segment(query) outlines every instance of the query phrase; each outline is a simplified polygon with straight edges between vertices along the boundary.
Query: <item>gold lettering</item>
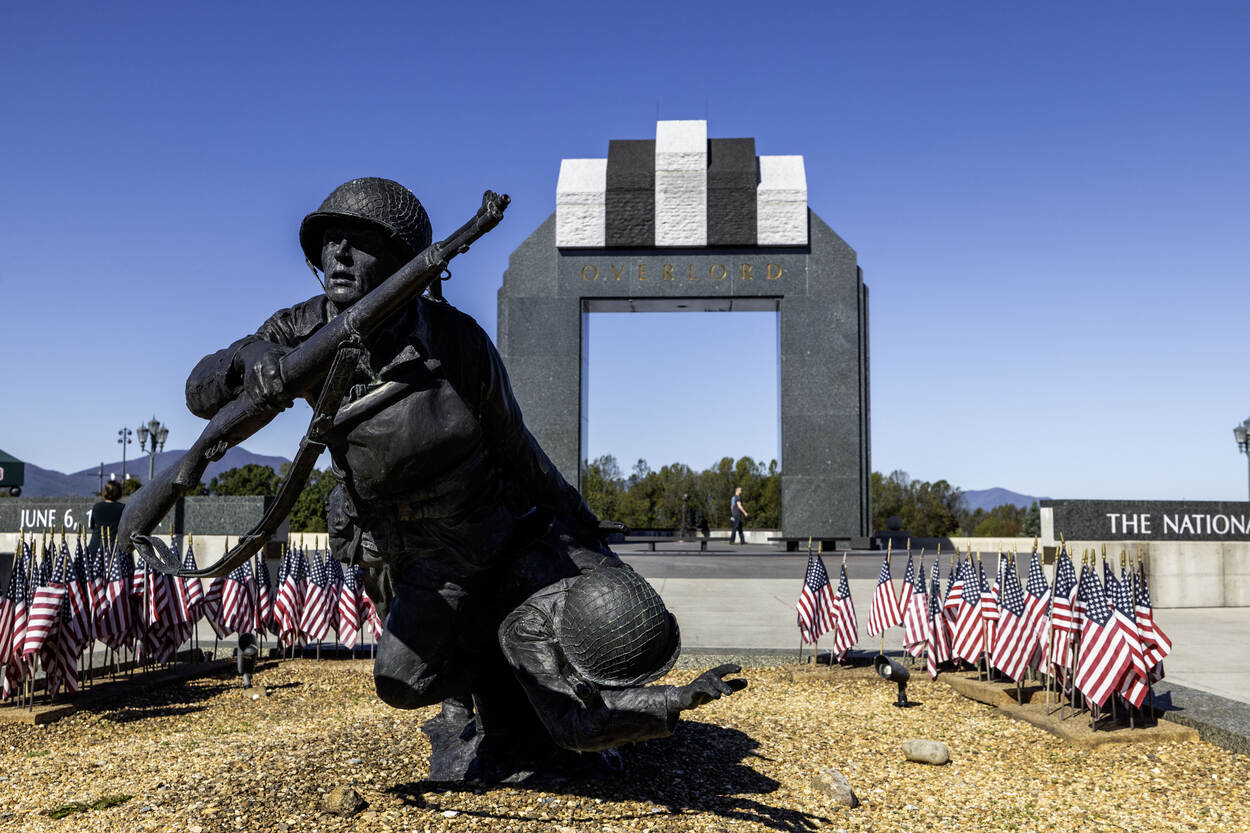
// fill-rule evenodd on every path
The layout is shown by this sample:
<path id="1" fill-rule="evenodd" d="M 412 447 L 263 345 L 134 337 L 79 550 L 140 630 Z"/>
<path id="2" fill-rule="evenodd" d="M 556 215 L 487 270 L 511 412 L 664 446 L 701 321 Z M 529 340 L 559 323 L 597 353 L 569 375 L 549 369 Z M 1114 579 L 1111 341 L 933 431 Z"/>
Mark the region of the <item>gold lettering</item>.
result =
<path id="1" fill-rule="evenodd" d="M 624 270 L 618 270 L 614 263 L 610 265 L 616 280 L 620 280 Z"/>
<path id="2" fill-rule="evenodd" d="M 693 264 L 689 264 L 689 281 L 696 281 L 699 279 L 694 275 L 693 268 Z"/>
<path id="3" fill-rule="evenodd" d="M 596 265 L 588 264 L 582 267 L 582 277 L 584 281 L 593 281 L 597 280 L 599 272 Z M 587 270 L 593 270 L 592 274 L 588 277 Z"/>
<path id="4" fill-rule="evenodd" d="M 647 268 L 645 264 L 639 262 L 638 267 L 638 281 L 645 281 L 649 279 L 645 275 L 645 273 Z"/>
<path id="5" fill-rule="evenodd" d="M 766 269 L 766 280 L 774 280 L 779 279 L 782 275 L 783 271 L 782 267 L 778 264 L 768 263 Z M 774 269 L 776 270 L 774 275 Z"/>
<path id="6" fill-rule="evenodd" d="M 709 267 L 709 277 L 715 281 L 723 280 L 727 275 L 727 268 L 721 264 L 714 264 Z M 719 277 L 716 273 L 716 269 L 720 269 Z"/>
<path id="7" fill-rule="evenodd" d="M 670 264 L 664 264 L 663 269 L 663 280 L 669 281 L 674 280 L 673 273 L 673 266 Z"/>
<path id="8" fill-rule="evenodd" d="M 753 276 L 752 271 L 753 267 L 749 264 L 741 264 L 741 280 L 753 280 Z"/>

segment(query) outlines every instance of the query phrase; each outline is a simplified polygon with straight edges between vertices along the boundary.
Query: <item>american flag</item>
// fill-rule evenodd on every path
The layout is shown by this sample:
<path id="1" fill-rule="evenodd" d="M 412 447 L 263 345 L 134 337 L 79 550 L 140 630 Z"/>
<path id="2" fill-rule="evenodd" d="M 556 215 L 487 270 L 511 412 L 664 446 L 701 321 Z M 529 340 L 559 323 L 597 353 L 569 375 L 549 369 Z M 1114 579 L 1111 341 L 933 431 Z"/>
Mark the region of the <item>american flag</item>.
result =
<path id="1" fill-rule="evenodd" d="M 1125 573 L 1115 586 L 1113 615 L 1122 631 L 1130 652 L 1130 666 L 1120 682 L 1119 691 L 1123 697 L 1135 706 L 1140 707 L 1149 690 L 1149 672 L 1144 656 L 1142 640 L 1136 624 L 1134 606 L 1134 595 L 1130 577 Z"/>
<path id="2" fill-rule="evenodd" d="M 1153 680 L 1163 679 L 1162 661 L 1171 652 L 1172 642 L 1161 629 L 1154 618 L 1152 603 L 1146 576 L 1145 563 L 1143 561 L 1139 567 L 1135 605 L 1135 618 L 1145 646 L 1145 658 L 1147 665 L 1151 667 Z"/>
<path id="3" fill-rule="evenodd" d="M 1132 663 L 1131 650 L 1100 584 L 1092 573 L 1090 582 L 1082 580 L 1080 591 L 1086 600 L 1086 612 L 1081 631 L 1081 645 L 1074 676 L 1075 685 L 1089 701 L 1099 706 L 1103 706 Z"/>
<path id="4" fill-rule="evenodd" d="M 29 608 L 27 627 L 22 651 L 24 656 L 31 656 L 40 652 L 58 622 L 61 605 L 65 599 L 68 591 L 65 581 L 65 564 L 61 560 L 50 576 L 44 577 L 42 564 L 36 589 Z M 45 557 L 44 562 L 48 564 L 46 542 L 44 548 Z"/>
<path id="5" fill-rule="evenodd" d="M 908 554 L 908 559 L 905 570 L 900 591 L 899 608 L 905 620 L 909 600 L 911 595 L 914 590 L 915 574 L 915 569 L 909 541 Z"/>
<path id="6" fill-rule="evenodd" d="M 832 611 L 836 627 L 833 639 L 833 654 L 840 662 L 858 640 L 858 630 L 857 617 L 850 590 L 845 564 L 840 569 L 839 585 L 834 595 Z"/>
<path id="7" fill-rule="evenodd" d="M 364 610 L 365 618 L 374 634 L 375 643 L 383 633 L 384 625 L 374 604 L 367 592 L 363 592 L 361 596 L 362 609 Z M 362 569 L 357 566 L 356 570 L 357 580 L 363 589 L 367 589 Z M 835 637 L 835 646 L 837 641 Z"/>
<path id="8" fill-rule="evenodd" d="M 356 571 L 351 564 L 343 572 L 343 580 L 337 601 L 339 641 L 350 650 L 354 648 L 359 640 L 362 624 L 362 612 L 360 602 L 360 589 L 356 579 Z"/>
<path id="9" fill-rule="evenodd" d="M 925 650 L 930 637 L 929 607 L 922 559 L 918 567 L 913 570 L 910 555 L 906 573 L 912 573 L 911 583 L 907 586 L 911 589 L 903 591 L 906 602 L 904 606 L 904 649 L 914 657 L 919 657 Z"/>
<path id="10" fill-rule="evenodd" d="M 275 605 L 275 611 L 280 630 L 280 640 L 289 645 L 300 640 L 299 628 L 303 610 L 304 576 L 304 561 L 302 552 L 289 547 L 284 553 Z"/>
<path id="11" fill-rule="evenodd" d="M 978 568 L 980 572 L 981 594 L 981 608 L 982 618 L 986 628 L 987 644 L 991 646 L 994 644 L 996 626 L 999 618 L 999 607 L 997 594 L 989 584 L 983 565 L 978 562 Z M 1005 554 L 999 554 L 998 576 L 1002 575 L 1006 558 Z"/>
<path id="12" fill-rule="evenodd" d="M 177 594 L 176 603 L 176 613 L 178 621 L 193 624 L 199 620 L 204 600 L 204 591 L 200 577 L 179 577 L 174 586 Z M 192 539 L 188 535 L 186 550 L 182 560 L 183 570 L 194 570 L 198 567 L 194 553 Z"/>
<path id="13" fill-rule="evenodd" d="M 961 563 L 960 568 L 963 574 L 961 602 L 952 632 L 952 656 L 975 664 L 984 649 L 985 639 L 982 614 L 980 577 L 977 567 L 969 560 Z"/>
<path id="14" fill-rule="evenodd" d="M 110 557 L 107 567 L 106 605 L 103 617 L 99 621 L 98 638 L 115 650 L 119 649 L 128 642 L 134 627 L 134 615 L 130 590 L 133 569 L 127 554 L 115 548 Z"/>
<path id="15" fill-rule="evenodd" d="M 1102 563 L 1103 571 L 1103 583 L 1106 595 L 1109 601 L 1114 602 L 1119 592 L 1119 582 L 1104 555 Z"/>
<path id="16" fill-rule="evenodd" d="M 926 656 L 926 669 L 932 678 L 936 679 L 939 672 L 938 666 L 951 660 L 951 648 L 946 616 L 942 605 L 939 566 L 936 560 L 932 569 L 928 612 L 930 625 Z"/>
<path id="17" fill-rule="evenodd" d="M 0 660 L 5 666 L 3 686 L 3 696 L 8 699 L 20 688 L 22 682 L 32 670 L 28 661 L 23 658 L 23 652 L 31 593 L 28 565 L 33 561 L 29 545 L 23 538 L 15 554 L 15 562 L 10 577 L 8 596 L 13 602 L 11 629 L 8 642 L 0 643 Z"/>
<path id="18" fill-rule="evenodd" d="M 324 562 L 319 549 L 313 552 L 308 565 L 309 579 L 306 585 L 303 609 L 299 628 L 305 640 L 317 644 L 325 637 L 330 625 L 330 599 L 327 591 L 328 581 Z"/>
<path id="19" fill-rule="evenodd" d="M 228 577 L 224 575 L 213 576 L 205 592 L 201 606 L 202 614 L 214 631 L 218 639 L 223 638 L 230 633 L 223 621 L 223 612 L 222 601 Z"/>
<path id="20" fill-rule="evenodd" d="M 92 633 L 91 620 L 91 604 L 89 591 L 79 569 L 82 562 L 81 546 L 78 547 L 75 554 L 71 557 L 65 537 L 62 535 L 61 550 L 61 557 L 65 565 L 67 593 L 67 598 L 63 606 L 64 611 L 63 622 L 66 637 L 76 657 Z"/>
<path id="21" fill-rule="evenodd" d="M 327 598 L 327 616 L 336 633 L 336 639 L 341 637 L 342 626 L 339 620 L 339 604 L 344 578 L 340 563 L 332 557 L 331 553 L 328 548 L 326 552 L 325 567 L 327 578 L 326 594 Z"/>
<path id="22" fill-rule="evenodd" d="M 254 611 L 250 581 L 250 562 L 245 561 L 227 574 L 221 593 L 221 611 L 219 619 L 223 633 L 250 633 L 254 622 Z"/>
<path id="23" fill-rule="evenodd" d="M 1073 636 L 1078 627 L 1073 616 L 1074 593 L 1077 582 L 1075 570 L 1070 557 L 1065 548 L 1059 554 L 1056 564 L 1056 574 L 1051 607 L 1049 646 L 1048 655 L 1052 673 L 1061 672 L 1071 666 Z"/>
<path id="24" fill-rule="evenodd" d="M 275 637 L 279 633 L 274 613 L 274 590 L 270 572 L 262 551 L 257 555 L 254 567 L 256 583 L 256 627 L 258 631 L 272 633 Z"/>
<path id="25" fill-rule="evenodd" d="M 85 562 L 90 565 L 88 572 L 92 605 L 93 630 L 97 633 L 108 606 L 108 594 L 107 587 L 108 579 L 103 549 L 97 548 L 86 553 Z"/>
<path id="26" fill-rule="evenodd" d="M 1013 680 L 1020 680 L 1027 668 L 1034 644 L 1028 638 L 1031 634 L 1024 616 L 1026 608 L 1023 589 L 1014 565 L 1007 565 L 1004 570 L 1000 564 L 1000 616 L 992 650 L 992 664 Z"/>
<path id="27" fill-rule="evenodd" d="M 1083 556 L 1083 562 L 1072 607 L 1072 616 L 1078 635 L 1083 628 L 1088 599 L 1089 588 L 1097 581 L 1096 571 L 1091 567 L 1089 561 Z"/>
<path id="28" fill-rule="evenodd" d="M 11 573 L 7 590 L 0 590 L 0 666 L 5 666 L 5 672 L 10 659 L 10 650 L 13 634 L 15 599 L 19 591 L 14 582 L 17 572 L 16 563 Z M 16 558 L 20 558 L 20 547 L 18 551 Z M 2 696 L 8 697 L 7 690 Z"/>
<path id="29" fill-rule="evenodd" d="M 1030 656 L 1028 662 L 1028 668 L 1038 668 L 1043 664 L 1045 655 L 1043 650 L 1046 628 L 1046 615 L 1050 600 L 1050 589 L 1039 556 L 1035 550 L 1032 555 L 1027 579 L 1023 628 L 1028 643 Z"/>
<path id="30" fill-rule="evenodd" d="M 823 635 L 834 628 L 836 623 L 833 613 L 834 601 L 833 593 L 823 561 L 819 554 L 809 552 L 809 559 L 802 588 L 796 604 L 797 619 L 802 641 L 808 643 L 814 643 Z"/>
<path id="31" fill-rule="evenodd" d="M 957 616 L 962 603 L 963 587 L 965 574 L 964 561 L 959 559 L 956 553 L 956 563 L 952 563 L 948 576 L 947 587 L 943 605 L 948 619 L 952 624 Z"/>
<path id="32" fill-rule="evenodd" d="M 878 582 L 871 603 L 867 632 L 870 637 L 883 634 L 887 628 L 902 624 L 902 612 L 898 606 L 898 599 L 894 591 L 890 570 L 890 554 L 888 550 L 883 559 Z"/>

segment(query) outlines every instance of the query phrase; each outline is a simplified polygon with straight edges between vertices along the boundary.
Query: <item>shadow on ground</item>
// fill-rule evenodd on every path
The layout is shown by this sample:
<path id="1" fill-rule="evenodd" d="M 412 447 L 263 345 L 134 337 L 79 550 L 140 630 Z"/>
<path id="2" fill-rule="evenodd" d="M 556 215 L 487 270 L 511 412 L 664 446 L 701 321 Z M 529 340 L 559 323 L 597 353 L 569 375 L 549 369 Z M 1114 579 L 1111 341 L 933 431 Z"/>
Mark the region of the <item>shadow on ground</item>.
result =
<path id="1" fill-rule="evenodd" d="M 770 804 L 762 799 L 777 790 L 780 783 L 755 771 L 744 762 L 749 758 L 761 758 L 756 740 L 740 731 L 705 723 L 684 721 L 670 738 L 639 743 L 620 749 L 625 771 L 593 780 L 545 781 L 534 785 L 522 784 L 508 787 L 602 800 L 604 804 L 582 809 L 568 821 L 574 824 L 603 825 L 635 818 L 654 818 L 660 826 L 665 816 L 679 816 L 693 812 L 713 814 L 727 820 L 748 822 L 779 831 L 809 831 L 830 822 L 828 818 Z M 401 797 L 409 805 L 436 810 L 458 810 L 461 814 L 501 820 L 538 820 L 529 815 L 491 812 L 455 805 L 454 796 L 460 793 L 486 794 L 494 787 L 482 784 L 418 781 L 394 785 L 388 791 Z M 648 802 L 662 809 L 657 812 L 625 814 L 613 813 L 612 801 Z"/>

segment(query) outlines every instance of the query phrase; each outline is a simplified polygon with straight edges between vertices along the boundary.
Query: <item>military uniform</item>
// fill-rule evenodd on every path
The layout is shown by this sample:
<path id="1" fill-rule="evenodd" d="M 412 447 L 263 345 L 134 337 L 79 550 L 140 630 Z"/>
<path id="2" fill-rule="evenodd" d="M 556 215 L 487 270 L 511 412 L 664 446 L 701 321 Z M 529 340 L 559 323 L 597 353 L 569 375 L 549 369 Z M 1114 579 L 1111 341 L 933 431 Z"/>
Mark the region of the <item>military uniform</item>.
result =
<path id="1" fill-rule="evenodd" d="M 450 305 L 422 298 L 394 316 L 389 324 L 369 338 L 328 444 L 342 488 L 330 520 L 344 557 L 366 565 L 370 595 L 389 614 L 374 668 L 379 694 L 392 705 L 411 708 L 437 702 L 472 688 L 472 657 L 493 649 L 495 625 L 512 606 L 539 587 L 579 571 L 575 561 L 605 553 L 597 539 L 597 520 L 527 431 L 498 353 L 476 322 Z M 187 382 L 188 408 L 205 419 L 242 391 L 242 372 L 260 353 L 296 347 L 330 319 L 327 298 L 319 296 L 272 315 L 255 333 L 200 361 Z M 542 529 L 518 530 L 517 518 L 536 506 L 565 533 L 530 541 Z"/>

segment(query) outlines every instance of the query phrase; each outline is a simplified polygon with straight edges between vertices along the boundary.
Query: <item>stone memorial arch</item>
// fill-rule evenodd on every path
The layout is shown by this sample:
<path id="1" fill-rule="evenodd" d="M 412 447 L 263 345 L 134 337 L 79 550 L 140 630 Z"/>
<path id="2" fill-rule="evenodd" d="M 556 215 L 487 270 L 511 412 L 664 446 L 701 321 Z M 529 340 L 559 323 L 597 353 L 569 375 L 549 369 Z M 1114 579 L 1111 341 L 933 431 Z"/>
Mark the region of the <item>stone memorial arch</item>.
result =
<path id="1" fill-rule="evenodd" d="M 755 139 L 708 139 L 706 121 L 659 121 L 654 140 L 610 140 L 606 159 L 563 159 L 558 180 L 555 212 L 513 252 L 499 292 L 498 345 L 529 427 L 568 481 L 578 484 L 586 460 L 588 315 L 596 312 L 768 310 L 779 314 L 779 395 L 782 534 L 792 547 L 808 538 L 865 547 L 871 532 L 870 479 L 868 293 L 853 249 L 808 207 L 803 156 L 756 156 Z M 639 413 L 670 430 L 697 430 L 700 419 L 733 419 L 722 410 L 699 414 L 670 413 L 639 390 Z M 723 344 L 689 352 L 690 371 L 696 378 L 698 363 L 723 352 Z M 672 368 L 673 356 L 649 357 L 640 345 L 638 360 Z"/>

